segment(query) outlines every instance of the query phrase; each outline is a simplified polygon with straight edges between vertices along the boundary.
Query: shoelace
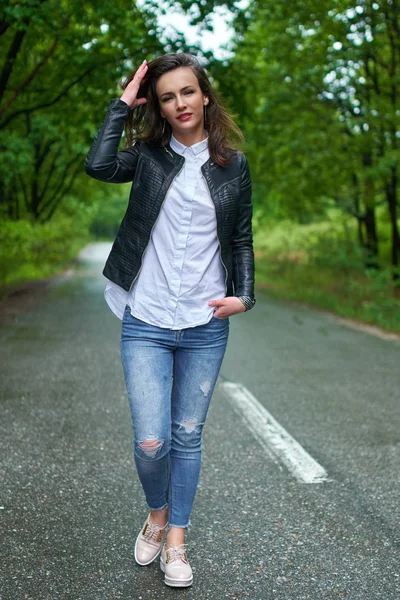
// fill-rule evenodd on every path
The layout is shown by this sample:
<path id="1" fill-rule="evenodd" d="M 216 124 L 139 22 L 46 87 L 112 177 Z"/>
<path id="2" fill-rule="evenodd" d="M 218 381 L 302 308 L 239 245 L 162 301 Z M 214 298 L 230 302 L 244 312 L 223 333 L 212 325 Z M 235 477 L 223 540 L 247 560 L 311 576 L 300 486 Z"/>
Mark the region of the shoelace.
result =
<path id="1" fill-rule="evenodd" d="M 158 542 L 157 537 L 160 531 L 164 531 L 165 527 L 161 527 L 156 524 L 151 522 L 152 521 L 148 521 L 148 522 L 144 536 L 146 540 L 150 541 L 152 539 Z"/>
<path id="2" fill-rule="evenodd" d="M 186 553 L 187 545 L 185 544 L 182 544 L 178 545 L 174 545 L 170 547 L 166 550 L 170 555 L 170 562 L 171 562 L 177 559 L 180 559 L 187 563 L 187 558 Z"/>

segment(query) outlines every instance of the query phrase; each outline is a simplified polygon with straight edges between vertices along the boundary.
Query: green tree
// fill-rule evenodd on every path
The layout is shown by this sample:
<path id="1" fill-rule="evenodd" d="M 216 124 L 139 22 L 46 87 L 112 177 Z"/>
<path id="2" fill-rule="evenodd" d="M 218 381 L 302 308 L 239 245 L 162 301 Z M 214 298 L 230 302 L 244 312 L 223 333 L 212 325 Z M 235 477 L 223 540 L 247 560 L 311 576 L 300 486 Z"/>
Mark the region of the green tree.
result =
<path id="1" fill-rule="evenodd" d="M 117 81 L 135 64 L 142 61 L 145 56 L 162 52 L 163 48 L 157 38 L 154 17 L 128 0 L 122 0 L 118 3 L 69 0 L 58 2 L 54 0 L 24 0 L 2 3 L 0 22 L 0 47 L 5 58 L 0 70 L 0 147 L 4 158 L 0 166 L 0 201 L 5 212 L 12 218 L 28 216 L 43 223 L 50 219 L 62 200 L 79 180 L 80 191 L 86 187 L 83 171 L 83 159 L 94 136 L 109 101 L 117 95 Z"/>
<path id="2" fill-rule="evenodd" d="M 248 27 L 243 31 L 243 19 L 239 23 L 238 35 L 233 60 L 213 68 L 222 92 L 238 115 L 248 141 L 248 152 L 253 169 L 256 201 L 268 215 L 289 215 L 303 221 L 322 214 L 333 203 L 357 218 L 359 239 L 367 251 L 367 264 L 374 265 L 378 247 L 378 237 L 375 215 L 376 205 L 386 202 L 392 229 L 392 265 L 397 268 L 400 255 L 397 215 L 399 112 L 399 66 L 398 0 L 388 0 L 384 2 L 336 0 L 296 0 L 290 3 L 262 0 L 250 4 L 247 17 Z"/>

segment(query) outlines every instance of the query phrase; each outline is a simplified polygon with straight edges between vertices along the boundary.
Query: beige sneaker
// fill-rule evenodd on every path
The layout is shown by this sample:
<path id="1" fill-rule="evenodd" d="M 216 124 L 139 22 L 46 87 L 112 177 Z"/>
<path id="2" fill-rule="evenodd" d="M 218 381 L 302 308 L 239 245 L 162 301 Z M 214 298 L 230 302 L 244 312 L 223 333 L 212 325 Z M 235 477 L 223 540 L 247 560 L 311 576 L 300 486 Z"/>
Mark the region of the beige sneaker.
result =
<path id="1" fill-rule="evenodd" d="M 149 564 L 154 561 L 159 554 L 161 549 L 161 545 L 166 526 L 162 527 L 150 521 L 150 512 L 136 540 L 135 547 L 135 560 L 139 565 L 144 566 Z"/>
<path id="2" fill-rule="evenodd" d="M 186 544 L 174 545 L 166 549 L 166 545 L 164 544 L 161 552 L 160 565 L 161 569 L 165 574 L 164 581 L 168 586 L 177 587 L 187 587 L 191 585 L 193 581 L 192 569 L 188 561 L 186 551 Z"/>

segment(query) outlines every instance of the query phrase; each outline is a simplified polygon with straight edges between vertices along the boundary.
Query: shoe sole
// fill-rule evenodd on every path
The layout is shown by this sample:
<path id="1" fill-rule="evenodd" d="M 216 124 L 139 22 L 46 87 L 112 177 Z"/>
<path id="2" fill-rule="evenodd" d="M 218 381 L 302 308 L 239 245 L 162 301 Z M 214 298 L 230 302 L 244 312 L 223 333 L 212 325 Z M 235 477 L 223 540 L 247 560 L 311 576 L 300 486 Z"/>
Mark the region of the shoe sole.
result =
<path id="1" fill-rule="evenodd" d="M 164 580 L 165 584 L 171 587 L 189 587 L 193 582 L 193 574 L 190 579 L 175 579 L 171 578 L 166 575 L 165 575 Z M 162 571 L 165 574 L 165 569 L 164 565 L 162 561 L 160 561 L 160 567 Z"/>

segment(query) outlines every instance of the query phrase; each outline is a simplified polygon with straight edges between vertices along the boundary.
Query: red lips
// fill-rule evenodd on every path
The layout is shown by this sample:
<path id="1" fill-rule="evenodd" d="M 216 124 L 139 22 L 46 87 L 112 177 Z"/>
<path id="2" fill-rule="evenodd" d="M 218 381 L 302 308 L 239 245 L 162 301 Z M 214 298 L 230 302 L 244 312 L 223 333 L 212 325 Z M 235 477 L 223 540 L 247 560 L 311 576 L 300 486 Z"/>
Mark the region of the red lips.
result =
<path id="1" fill-rule="evenodd" d="M 193 114 L 191 113 L 184 113 L 180 115 L 177 118 L 177 119 L 182 120 L 186 120 Z"/>

